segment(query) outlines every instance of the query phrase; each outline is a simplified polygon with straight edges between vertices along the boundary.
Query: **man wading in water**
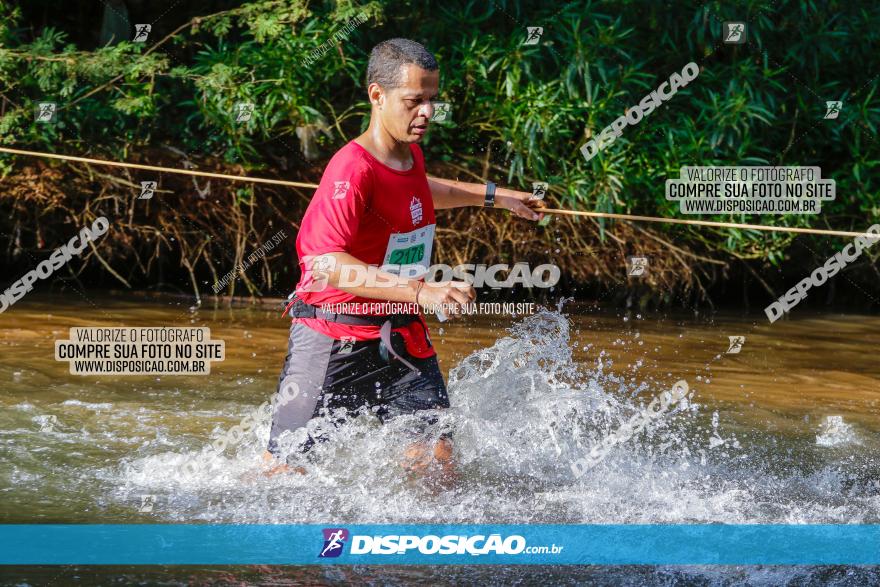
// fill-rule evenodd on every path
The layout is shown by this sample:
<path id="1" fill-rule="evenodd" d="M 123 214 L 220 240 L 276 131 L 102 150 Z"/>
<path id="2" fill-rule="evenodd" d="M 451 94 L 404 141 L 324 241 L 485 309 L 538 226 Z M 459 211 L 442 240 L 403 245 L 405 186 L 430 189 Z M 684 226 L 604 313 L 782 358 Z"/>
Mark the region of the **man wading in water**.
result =
<path id="1" fill-rule="evenodd" d="M 476 206 L 504 208 L 525 219 L 540 220 L 541 200 L 529 200 L 532 194 L 484 185 L 427 177 L 420 142 L 427 131 L 439 85 L 439 71 L 434 56 L 420 44 L 403 38 L 384 41 L 372 49 L 368 64 L 367 91 L 372 107 L 368 130 L 339 150 L 329 162 L 302 221 L 296 242 L 302 276 L 288 310 L 292 319 L 287 355 L 279 381 L 279 391 L 295 389 L 297 394 L 274 410 L 266 461 L 271 467 L 266 474 L 292 470 L 291 466 L 274 460 L 282 456 L 278 441 L 280 434 L 302 428 L 314 417 L 329 417 L 333 425 L 343 421 L 334 411 L 345 407 L 349 414 L 366 406 L 384 421 L 395 416 L 450 407 L 446 389 L 420 309 L 440 306 L 451 317 L 476 298 L 474 289 L 467 282 L 424 282 L 421 278 L 430 265 L 435 227 L 435 209 Z M 453 479 L 452 442 L 445 434 L 434 444 L 415 442 L 405 449 L 406 467 L 413 471 L 435 470 L 445 484 Z M 315 433 L 298 447 L 300 452 L 307 452 L 321 436 Z M 434 424 L 438 419 L 427 411 L 420 420 L 422 430 Z"/>

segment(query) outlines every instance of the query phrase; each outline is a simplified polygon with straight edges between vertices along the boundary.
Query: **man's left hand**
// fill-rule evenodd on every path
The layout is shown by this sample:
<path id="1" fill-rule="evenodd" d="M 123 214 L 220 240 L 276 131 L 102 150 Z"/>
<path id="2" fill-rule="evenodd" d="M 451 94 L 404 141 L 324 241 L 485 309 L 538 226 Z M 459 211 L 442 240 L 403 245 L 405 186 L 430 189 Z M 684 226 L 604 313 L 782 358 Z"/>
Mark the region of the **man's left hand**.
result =
<path id="1" fill-rule="evenodd" d="M 539 221 L 545 216 L 539 210 L 547 207 L 543 200 L 532 198 L 532 193 L 528 192 L 512 190 L 500 187 L 496 189 L 495 207 L 509 210 L 519 217 L 535 221 Z"/>

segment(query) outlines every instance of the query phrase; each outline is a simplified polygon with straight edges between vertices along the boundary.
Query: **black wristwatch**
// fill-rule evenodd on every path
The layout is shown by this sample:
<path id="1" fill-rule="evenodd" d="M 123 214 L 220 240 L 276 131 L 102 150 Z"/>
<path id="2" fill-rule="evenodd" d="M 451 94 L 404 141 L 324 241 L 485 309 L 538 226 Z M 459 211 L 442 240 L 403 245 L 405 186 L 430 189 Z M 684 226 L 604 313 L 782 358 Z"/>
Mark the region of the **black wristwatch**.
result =
<path id="1" fill-rule="evenodd" d="M 484 207 L 490 208 L 494 206 L 495 201 L 496 183 L 489 181 L 486 186 L 486 190 L 484 203 Z"/>

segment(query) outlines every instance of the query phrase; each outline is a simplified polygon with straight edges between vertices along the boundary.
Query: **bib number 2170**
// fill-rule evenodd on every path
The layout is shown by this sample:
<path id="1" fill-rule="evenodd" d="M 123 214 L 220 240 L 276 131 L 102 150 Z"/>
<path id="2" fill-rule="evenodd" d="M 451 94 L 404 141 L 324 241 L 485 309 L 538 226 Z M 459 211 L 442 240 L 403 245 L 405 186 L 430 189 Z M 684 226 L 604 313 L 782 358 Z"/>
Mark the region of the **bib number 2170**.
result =
<path id="1" fill-rule="evenodd" d="M 395 233 L 390 236 L 384 259 L 382 269 L 387 272 L 408 277 L 419 277 L 427 272 L 430 262 L 435 229 L 435 225 L 431 224 L 420 228 L 408 233 Z"/>

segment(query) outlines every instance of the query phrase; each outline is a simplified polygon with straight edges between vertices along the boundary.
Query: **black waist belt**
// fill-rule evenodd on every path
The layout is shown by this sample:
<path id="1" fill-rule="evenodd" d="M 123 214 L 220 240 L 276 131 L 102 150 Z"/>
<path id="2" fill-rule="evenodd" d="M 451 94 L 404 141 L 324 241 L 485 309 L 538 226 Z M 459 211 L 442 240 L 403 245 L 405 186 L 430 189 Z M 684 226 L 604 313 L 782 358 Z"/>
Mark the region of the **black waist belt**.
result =
<path id="1" fill-rule="evenodd" d="M 295 296 L 287 308 L 287 313 L 293 318 L 314 318 L 349 326 L 380 326 L 380 341 L 390 353 L 413 371 L 420 371 L 416 367 L 397 352 L 392 345 L 391 338 L 392 329 L 402 327 L 420 319 L 418 314 L 405 314 L 383 315 L 378 316 L 343 314 L 328 312 L 307 303 Z"/>

